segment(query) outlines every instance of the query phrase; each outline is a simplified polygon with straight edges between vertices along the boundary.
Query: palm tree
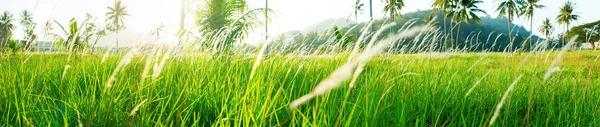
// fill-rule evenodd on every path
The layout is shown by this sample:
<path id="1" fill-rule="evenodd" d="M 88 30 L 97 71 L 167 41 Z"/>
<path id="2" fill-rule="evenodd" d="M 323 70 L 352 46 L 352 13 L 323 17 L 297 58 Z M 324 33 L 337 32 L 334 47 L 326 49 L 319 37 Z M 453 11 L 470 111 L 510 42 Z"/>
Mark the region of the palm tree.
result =
<path id="1" fill-rule="evenodd" d="M 576 5 L 571 1 L 566 1 L 568 2 L 564 3 L 563 7 L 561 7 L 559 13 L 556 18 L 559 24 L 564 24 L 566 25 L 565 40 L 566 42 L 566 36 L 568 35 L 570 23 L 578 20 L 580 16 L 576 14 L 575 14 L 574 10 Z"/>
<path id="2" fill-rule="evenodd" d="M 363 12 L 363 8 L 364 4 L 359 1 L 361 0 L 356 0 L 356 1 L 353 6 L 354 13 L 355 19 L 355 23 L 356 21 L 355 25 L 358 25 L 358 15 L 361 14 L 362 10 Z M 358 35 L 360 30 L 356 30 L 356 36 L 360 36 Z"/>
<path id="3" fill-rule="evenodd" d="M 530 37 L 533 36 L 533 18 L 535 9 L 540 9 L 546 7 L 543 5 L 541 5 L 537 3 L 541 0 L 526 0 L 523 6 L 521 6 L 521 11 L 520 15 L 526 16 L 530 21 Z M 531 37 L 530 38 L 530 49 L 532 46 L 532 41 Z"/>
<path id="4" fill-rule="evenodd" d="M 434 2 L 432 6 L 434 9 L 439 11 L 443 13 L 444 15 L 443 20 L 444 32 L 446 33 L 447 31 L 447 16 L 449 11 L 451 11 L 450 5 L 452 4 L 453 0 L 434 0 Z M 447 42 L 447 38 L 448 37 L 444 37 L 444 44 L 448 43 Z M 444 36 L 446 36 L 446 34 L 444 34 Z"/>
<path id="5" fill-rule="evenodd" d="M 23 27 L 23 29 L 25 33 L 24 35 L 25 35 L 23 40 L 27 41 L 28 42 L 35 38 L 34 31 L 36 25 L 33 21 L 33 15 L 30 11 L 26 10 L 22 11 L 20 18 L 21 16 L 20 23 Z"/>
<path id="6" fill-rule="evenodd" d="M 15 29 L 15 25 L 11 22 L 14 20 L 12 16 L 13 15 L 9 13 L 11 12 L 5 11 L 0 17 L 0 49 L 3 49 L 7 44 L 10 40 L 12 35 L 12 31 Z"/>
<path id="7" fill-rule="evenodd" d="M 508 20 L 508 26 L 509 43 L 509 48 L 512 52 L 513 45 L 512 32 L 512 27 L 511 29 L 513 19 L 516 18 L 518 18 L 520 10 L 520 6 L 523 2 L 520 0 L 504 0 L 506 1 L 502 1 L 498 6 L 496 10 L 500 12 L 498 16 L 498 17 L 503 18 L 507 18 Z"/>
<path id="8" fill-rule="evenodd" d="M 385 2 L 384 9 L 384 13 L 388 13 L 389 14 L 390 22 L 395 22 L 394 19 L 400 17 L 401 17 L 401 10 L 405 5 L 403 0 L 384 0 Z M 391 30 L 390 28 L 390 33 L 394 32 L 393 31 L 393 26 Z"/>
<path id="9" fill-rule="evenodd" d="M 106 13 L 106 22 L 108 22 L 107 28 L 110 32 L 111 31 L 115 32 L 116 38 L 116 47 L 118 50 L 119 41 L 119 37 L 118 35 L 120 30 L 126 29 L 125 28 L 124 20 L 125 21 L 126 20 L 126 16 L 130 16 L 130 15 L 126 10 L 126 6 L 124 6 L 121 2 L 121 0 L 115 0 L 114 5 L 111 7 L 107 7 L 109 10 L 110 11 Z"/>
<path id="10" fill-rule="evenodd" d="M 158 27 L 153 30 L 152 30 L 151 34 L 155 36 L 156 37 L 156 41 L 158 41 L 161 34 L 164 29 L 165 25 L 161 23 Z"/>
<path id="11" fill-rule="evenodd" d="M 369 10 L 370 20 L 368 20 L 372 22 L 374 18 L 373 17 L 373 9 L 372 4 L 373 6 L 372 0 L 369 0 Z M 372 32 L 374 31 L 374 27 L 372 24 L 370 30 Z"/>
<path id="12" fill-rule="evenodd" d="M 262 8 L 249 10 L 245 0 L 209 0 L 207 7 L 197 11 L 196 21 L 196 25 L 201 28 L 200 30 L 208 39 L 206 40 L 214 40 L 208 42 L 223 42 L 220 44 L 215 43 L 211 44 L 205 44 L 208 46 L 212 45 L 214 49 L 220 52 L 226 51 L 228 47 L 237 41 L 245 38 L 249 33 L 251 31 L 259 25 L 266 25 L 271 16 L 267 16 L 265 20 L 259 17 L 264 16 L 265 12 L 270 13 L 273 11 L 267 8 Z M 214 39 L 224 39 L 226 40 L 217 41 Z"/>
<path id="13" fill-rule="evenodd" d="M 388 13 L 389 14 L 389 18 L 393 20 L 395 18 L 401 17 L 401 13 L 400 12 L 401 10 L 405 5 L 403 0 L 384 0 L 385 2 L 384 9 L 384 13 Z"/>
<path id="14" fill-rule="evenodd" d="M 87 44 L 87 35 L 83 34 L 85 31 L 84 27 L 87 22 L 87 20 L 82 23 L 80 26 L 78 22 L 77 22 L 75 18 L 72 18 L 69 23 L 67 27 L 66 27 L 55 20 L 54 22 L 58 25 L 61 31 L 64 35 L 59 34 L 55 33 L 50 33 L 51 37 L 52 35 L 56 41 L 59 45 L 63 46 L 69 50 L 70 50 L 71 46 L 73 51 L 83 51 Z"/>
<path id="15" fill-rule="evenodd" d="M 549 18 L 545 18 L 547 19 L 543 20 L 542 25 L 538 28 L 539 32 L 540 32 L 546 36 L 546 40 L 547 38 L 548 40 L 553 32 L 554 28 L 551 23 L 551 20 Z"/>
<path id="16" fill-rule="evenodd" d="M 458 28 L 456 42 L 456 47 L 458 50 L 458 44 L 460 36 L 460 31 L 462 23 L 461 22 L 469 23 L 472 21 L 479 23 L 481 19 L 478 17 L 477 13 L 480 13 L 487 14 L 485 11 L 478 8 L 477 4 L 483 3 L 483 1 L 481 0 L 461 0 L 459 1 L 454 1 L 450 6 L 451 10 L 449 14 L 448 13 L 448 17 L 452 17 L 455 22 L 458 23 Z"/>
<path id="17" fill-rule="evenodd" d="M 266 10 L 264 11 L 265 19 L 265 41 L 267 41 L 268 37 L 268 21 L 269 23 L 268 16 L 268 11 Z M 268 0 L 265 0 L 265 8 L 269 9 L 268 8 Z"/>

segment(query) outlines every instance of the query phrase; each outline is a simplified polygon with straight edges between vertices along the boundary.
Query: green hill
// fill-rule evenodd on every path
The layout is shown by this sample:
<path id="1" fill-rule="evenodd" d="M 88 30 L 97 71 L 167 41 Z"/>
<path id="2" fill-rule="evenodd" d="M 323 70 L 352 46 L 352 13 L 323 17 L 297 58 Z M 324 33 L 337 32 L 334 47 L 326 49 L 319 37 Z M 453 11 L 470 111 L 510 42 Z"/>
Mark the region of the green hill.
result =
<path id="1" fill-rule="evenodd" d="M 462 23 L 459 40 L 459 48 L 470 51 L 480 51 L 484 50 L 491 51 L 504 51 L 509 46 L 508 25 L 508 21 L 505 19 L 500 19 L 487 16 L 481 18 L 481 22 L 477 23 L 471 22 L 470 24 Z M 306 34 L 296 32 L 293 37 L 286 37 L 291 45 L 302 46 L 302 48 L 313 49 L 317 49 L 320 47 L 327 47 L 331 44 L 335 43 L 332 38 L 335 38 L 333 32 L 330 30 L 326 32 L 310 32 Z M 435 27 L 439 28 L 442 34 L 444 30 L 444 23 L 443 14 L 430 10 L 425 11 L 420 11 L 404 14 L 403 17 L 395 20 L 397 26 L 384 30 L 382 35 L 389 35 L 390 31 L 398 31 L 406 25 L 418 26 L 425 24 L 424 19 L 431 14 L 433 17 L 438 16 L 434 23 Z M 448 38 L 438 37 L 439 39 L 426 41 L 436 43 L 436 50 L 445 50 L 450 49 L 455 46 L 456 30 L 456 24 L 449 19 L 447 19 L 446 24 L 448 30 L 445 32 Z M 517 49 L 526 50 L 530 49 L 527 39 L 530 35 L 529 31 L 522 26 L 516 25 L 512 25 L 512 36 L 514 39 L 514 48 Z M 355 29 L 349 30 L 356 25 L 352 25 L 345 27 L 339 29 L 350 39 L 354 39 L 361 29 L 365 27 L 368 23 L 359 23 Z M 406 41 L 398 43 L 394 50 L 401 50 L 411 46 L 420 45 L 414 43 L 421 43 L 424 41 L 414 42 L 410 39 L 407 39 Z M 375 31 L 376 31 L 382 26 L 389 23 L 390 19 L 378 19 L 373 22 Z M 536 36 L 532 36 L 533 42 L 537 42 L 540 38 Z M 451 27 L 455 27 L 454 29 L 450 30 Z M 289 36 L 290 34 L 285 35 Z"/>

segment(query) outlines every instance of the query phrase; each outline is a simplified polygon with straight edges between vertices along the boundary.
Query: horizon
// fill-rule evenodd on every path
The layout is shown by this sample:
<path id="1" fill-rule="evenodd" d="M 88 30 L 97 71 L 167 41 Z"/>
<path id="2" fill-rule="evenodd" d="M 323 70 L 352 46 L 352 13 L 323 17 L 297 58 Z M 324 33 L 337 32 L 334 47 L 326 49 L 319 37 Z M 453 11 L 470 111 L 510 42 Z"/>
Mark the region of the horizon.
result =
<path id="1" fill-rule="evenodd" d="M 321 1 L 317 0 L 294 1 L 288 0 L 280 0 L 278 1 L 269 1 L 269 7 L 277 12 L 277 16 L 269 24 L 269 34 L 271 37 L 291 31 L 298 30 L 300 31 L 310 26 L 329 19 L 343 18 L 347 18 L 353 13 L 352 8 L 354 1 L 338 0 Z M 131 16 L 127 18 L 126 23 L 127 28 L 120 37 L 125 38 L 124 45 L 134 46 L 141 42 L 141 39 L 146 39 L 151 29 L 158 27 L 161 23 L 166 25 L 166 30 L 163 42 L 169 42 L 175 39 L 171 36 L 166 35 L 174 35 L 179 28 L 180 10 L 180 1 L 144 0 L 123 0 Z M 38 25 L 37 29 L 41 29 L 44 23 L 50 19 L 54 19 L 61 23 L 67 23 L 72 17 L 76 17 L 81 22 L 87 12 L 98 18 L 98 21 L 104 22 L 104 15 L 107 11 L 106 7 L 111 5 L 113 1 L 77 0 L 9 0 L 0 3 L 0 8 L 4 8 L 8 11 L 12 13 L 15 20 L 19 20 L 19 15 L 22 10 L 29 10 L 33 12 L 34 16 L 34 20 Z M 564 25 L 558 25 L 555 21 L 555 16 L 558 11 L 559 6 L 563 4 L 566 0 L 554 1 L 547 1 L 539 1 L 545 8 L 536 10 L 536 14 L 533 19 L 534 24 L 533 33 L 541 37 L 537 29 L 542 19 L 548 17 L 552 19 L 555 27 L 555 35 L 564 31 Z M 573 0 L 577 5 L 575 11 L 581 16 L 580 20 L 570 26 L 573 27 L 582 24 L 600 20 L 600 15 L 594 15 L 593 5 L 599 5 L 600 1 L 588 0 Z M 406 6 L 401 12 L 404 14 L 421 10 L 430 10 L 432 1 L 429 0 L 425 1 L 405 1 Z M 243 41 L 249 44 L 255 44 L 264 39 L 264 26 L 255 29 L 248 38 Z M 496 0 L 485 0 L 479 7 L 486 11 L 490 17 L 497 18 L 497 13 L 494 8 L 497 4 Z M 382 2 L 379 0 L 373 0 L 373 15 L 374 19 L 380 19 L 385 18 L 382 9 Z M 367 0 L 361 0 L 365 5 L 362 13 L 356 22 L 369 22 L 369 8 Z M 261 0 L 248 0 L 248 5 L 250 9 L 263 8 L 265 3 Z M 529 26 L 529 21 L 524 17 L 520 17 L 512 23 L 522 26 L 531 31 Z M 23 31 L 18 21 L 14 21 L 16 27 L 13 37 L 22 39 Z M 107 37 L 103 38 L 100 45 L 108 46 L 112 45 L 110 38 L 114 38 L 110 31 Z M 193 14 L 187 13 L 186 26 L 190 26 L 193 21 Z M 348 20 L 354 20 L 354 17 Z M 128 37 L 133 39 L 127 40 Z M 310 9 L 303 9 L 309 7 Z"/>

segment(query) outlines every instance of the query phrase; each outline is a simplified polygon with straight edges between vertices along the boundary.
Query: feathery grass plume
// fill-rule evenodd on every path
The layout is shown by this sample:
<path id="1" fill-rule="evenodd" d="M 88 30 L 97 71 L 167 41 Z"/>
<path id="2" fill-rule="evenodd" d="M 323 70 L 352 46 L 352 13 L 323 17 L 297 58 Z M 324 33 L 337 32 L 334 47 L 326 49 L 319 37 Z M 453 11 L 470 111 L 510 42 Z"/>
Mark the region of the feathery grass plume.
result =
<path id="1" fill-rule="evenodd" d="M 566 46 L 562 48 L 562 49 L 555 59 L 554 59 L 549 68 L 544 77 L 544 81 L 545 81 L 550 78 L 553 73 L 556 72 L 556 64 L 561 60 L 563 55 L 569 50 L 570 50 L 571 46 L 575 43 L 575 39 L 579 37 L 577 36 L 576 36 L 572 38 Z"/>
<path id="2" fill-rule="evenodd" d="M 78 127 L 83 127 L 83 125 L 81 121 L 81 119 L 80 112 L 78 111 L 76 113 L 77 115 L 77 119 Z"/>
<path id="3" fill-rule="evenodd" d="M 372 57 L 399 38 L 407 37 L 413 35 L 420 30 L 421 30 L 425 27 L 415 27 L 410 29 L 406 30 L 399 34 L 392 35 L 383 40 L 376 45 L 366 49 L 364 52 L 360 54 L 358 58 L 354 61 L 350 61 L 337 69 L 327 78 L 319 83 L 313 90 L 312 92 L 301 97 L 295 100 L 290 104 L 290 108 L 293 109 L 305 103 L 315 97 L 323 94 L 327 92 L 332 89 L 340 87 L 341 83 L 351 78 L 353 73 L 358 65 L 359 61 L 367 62 Z"/>
<path id="4" fill-rule="evenodd" d="M 356 70 L 355 70 L 353 75 L 354 75 L 350 83 L 349 88 L 353 88 L 359 75 L 361 74 L 364 69 L 365 64 L 374 56 L 378 54 L 384 49 L 391 45 L 394 42 L 399 39 L 401 39 L 407 37 L 414 36 L 415 34 L 429 28 L 426 26 L 422 27 L 415 27 L 402 31 L 400 34 L 394 35 L 385 39 L 381 41 L 376 45 L 372 47 L 370 47 L 373 45 L 374 41 L 372 41 L 368 44 L 371 45 L 371 46 L 367 46 L 367 48 L 364 52 L 359 55 L 357 63 L 358 63 Z"/>
<path id="5" fill-rule="evenodd" d="M 489 123 L 489 126 L 492 126 L 496 120 L 499 115 L 500 111 L 503 106 L 503 105 L 508 97 L 510 93 L 514 88 L 515 85 L 520 81 L 523 76 L 523 74 L 521 74 L 509 87 L 505 92 L 500 102 L 497 105 L 494 114 L 491 119 Z"/>
<path id="6" fill-rule="evenodd" d="M 482 82 L 484 78 L 488 76 L 491 72 L 491 70 L 489 71 L 476 82 L 468 91 L 465 95 L 464 98 L 468 97 L 468 94 L 469 96 L 471 92 Z"/>
<path id="7" fill-rule="evenodd" d="M 267 48 L 269 43 L 269 39 L 267 39 L 261 46 L 261 48 L 257 55 L 257 57 L 253 66 L 252 70 L 250 74 L 250 79 L 253 79 L 254 76 L 256 72 L 255 72 L 258 67 L 259 66 L 265 51 L 266 51 Z"/>
<path id="8" fill-rule="evenodd" d="M 153 80 L 157 79 L 165 65 L 167 60 L 170 58 L 170 55 L 174 49 L 174 47 L 167 47 L 168 49 L 167 51 L 162 58 L 160 62 L 156 67 L 154 71 L 153 69 L 154 74 L 153 72 Z"/>
<path id="9" fill-rule="evenodd" d="M 138 50 L 137 46 L 136 48 L 132 48 L 122 59 L 114 70 L 111 75 L 107 81 L 107 83 L 105 87 L 105 91 L 110 88 L 112 87 L 114 81 L 116 81 L 116 76 L 124 66 L 128 65 L 136 54 L 137 54 Z"/>
<path id="10" fill-rule="evenodd" d="M 64 79 L 65 75 L 66 77 L 67 71 L 71 66 L 70 65 L 66 65 L 64 68 L 63 74 L 62 75 L 61 80 Z"/>
<path id="11" fill-rule="evenodd" d="M 376 53 L 371 51 L 373 50 L 371 49 L 373 44 L 377 39 L 382 32 L 392 26 L 396 25 L 395 23 L 391 23 L 384 26 L 377 31 L 371 39 L 369 43 L 367 45 L 366 49 L 363 53 L 364 56 L 364 53 L 369 53 L 370 50 L 371 52 L 372 53 Z M 364 65 L 367 60 L 368 62 L 368 59 L 358 59 L 357 63 L 357 67 L 354 71 L 353 77 L 349 86 L 351 88 L 353 88 L 357 78 L 364 69 Z M 385 43 L 387 43 L 382 41 L 381 44 Z M 372 54 L 374 55 L 376 54 Z"/>
<path id="12" fill-rule="evenodd" d="M 323 94 L 331 89 L 335 88 L 340 87 L 342 82 L 350 78 L 353 70 L 354 70 L 356 66 L 356 62 L 350 62 L 345 64 L 332 73 L 329 77 L 321 82 L 317 85 L 312 92 L 297 99 L 290 104 L 290 108 L 294 109 L 298 106 L 303 104 L 315 97 Z"/>
<path id="13" fill-rule="evenodd" d="M 389 83 L 394 80 L 399 78 L 402 77 L 406 76 L 411 75 L 417 76 L 421 74 L 410 72 L 403 74 L 399 76 L 393 78 L 387 81 L 387 83 Z"/>
<path id="14" fill-rule="evenodd" d="M 103 56 L 101 60 L 101 63 L 99 64 L 103 64 L 108 56 L 110 52 L 108 51 L 112 50 L 106 47 L 106 51 Z"/>
<path id="15" fill-rule="evenodd" d="M 529 54 L 521 61 L 520 66 L 524 66 L 525 63 L 536 53 L 538 49 L 542 47 L 542 45 L 543 45 L 549 41 L 547 40 L 544 41 L 544 42 L 536 44 L 535 46 Z"/>
<path id="16" fill-rule="evenodd" d="M 150 54 L 146 55 L 146 60 L 144 69 L 141 76 L 139 89 L 140 91 L 143 87 L 143 85 L 151 67 L 152 63 L 153 60 L 155 55 L 156 55 L 158 50 L 158 46 L 154 45 L 152 45 L 152 50 Z"/>
<path id="17" fill-rule="evenodd" d="M 138 105 L 133 108 L 135 109 L 132 109 L 129 115 L 129 117 L 136 115 L 142 105 L 148 101 L 148 99 L 144 99 L 143 101 L 138 104 Z"/>
<path id="18" fill-rule="evenodd" d="M 372 22 L 368 22 L 370 23 L 368 24 L 363 28 L 362 33 L 355 43 L 355 44 L 351 53 L 349 57 L 348 56 L 348 61 L 352 61 L 353 58 L 354 60 L 355 55 L 358 54 L 359 51 L 358 51 L 360 47 L 360 44 L 365 37 L 366 35 L 371 34 L 367 31 L 370 30 L 371 25 L 373 25 L 373 21 L 370 21 Z"/>

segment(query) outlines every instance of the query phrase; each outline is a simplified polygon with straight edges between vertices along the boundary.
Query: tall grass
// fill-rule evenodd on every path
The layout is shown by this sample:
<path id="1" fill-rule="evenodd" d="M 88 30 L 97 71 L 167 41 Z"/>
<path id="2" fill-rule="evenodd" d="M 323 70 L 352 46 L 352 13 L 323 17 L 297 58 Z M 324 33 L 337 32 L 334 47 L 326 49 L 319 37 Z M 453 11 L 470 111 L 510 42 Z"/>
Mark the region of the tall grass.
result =
<path id="1" fill-rule="evenodd" d="M 293 49 L 288 53 L 277 52 L 291 49 L 286 46 L 269 46 L 265 44 L 259 49 L 252 50 L 235 47 L 231 52 L 220 49 L 217 42 L 226 38 L 200 38 L 194 41 L 208 44 L 168 47 L 135 47 L 123 55 L 107 53 L 101 54 L 2 54 L 0 58 L 0 124 L 11 126 L 592 126 L 600 124 L 599 104 L 600 60 L 600 51 L 569 51 L 572 43 L 560 50 L 546 47 L 549 42 L 541 42 L 531 51 L 498 52 L 468 53 L 470 47 L 446 50 L 435 43 L 448 37 L 443 33 L 429 27 L 414 27 L 411 22 L 393 34 L 380 37 L 381 33 L 368 33 L 366 29 L 353 46 L 317 50 Z M 340 42 L 331 39 L 326 45 L 340 46 Z M 480 37 L 472 31 L 471 38 Z M 477 42 L 476 45 L 493 42 Z M 214 45 L 209 48 L 201 45 Z"/>

